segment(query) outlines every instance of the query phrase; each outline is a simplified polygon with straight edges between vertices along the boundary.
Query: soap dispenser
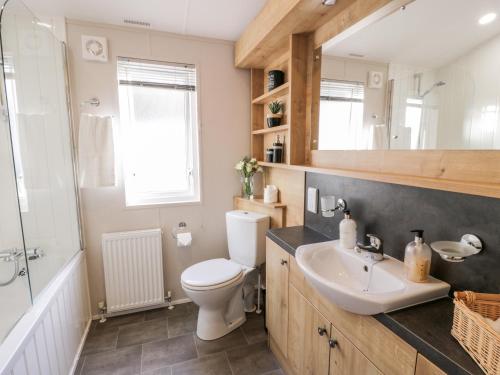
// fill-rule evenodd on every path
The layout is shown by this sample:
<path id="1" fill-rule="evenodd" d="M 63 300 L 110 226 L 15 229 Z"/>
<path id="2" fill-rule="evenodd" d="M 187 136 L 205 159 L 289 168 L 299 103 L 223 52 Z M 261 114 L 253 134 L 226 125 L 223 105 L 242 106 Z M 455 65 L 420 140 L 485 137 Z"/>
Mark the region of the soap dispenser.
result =
<path id="1" fill-rule="evenodd" d="M 413 282 L 423 282 L 427 281 L 429 275 L 431 262 L 432 253 L 430 247 L 423 241 L 423 230 L 413 230 L 410 232 L 415 233 L 415 239 L 406 246 L 404 261 L 406 276 L 407 279 Z"/>
<path id="2" fill-rule="evenodd" d="M 344 219 L 340 222 L 339 227 L 340 247 L 347 249 L 354 249 L 356 245 L 357 237 L 357 226 L 356 221 L 352 219 L 351 214 L 349 210 L 344 210 Z"/>

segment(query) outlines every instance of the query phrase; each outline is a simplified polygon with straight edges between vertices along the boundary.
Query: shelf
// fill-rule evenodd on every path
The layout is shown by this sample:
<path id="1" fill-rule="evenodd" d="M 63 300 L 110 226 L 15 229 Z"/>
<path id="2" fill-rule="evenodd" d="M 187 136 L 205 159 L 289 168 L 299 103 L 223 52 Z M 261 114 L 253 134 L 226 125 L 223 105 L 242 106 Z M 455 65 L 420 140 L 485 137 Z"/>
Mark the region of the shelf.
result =
<path id="1" fill-rule="evenodd" d="M 237 196 L 233 198 L 238 202 L 243 202 L 248 203 L 262 207 L 271 208 L 273 209 L 278 208 L 285 208 L 287 204 L 279 203 L 280 202 L 274 203 L 264 203 L 263 199 L 261 198 L 248 199 L 241 197 Z"/>
<path id="2" fill-rule="evenodd" d="M 272 133 L 278 132 L 285 131 L 289 129 L 289 125 L 279 125 L 281 126 L 276 126 L 274 127 L 261 129 L 252 131 L 252 135 L 256 135 Z"/>
<path id="3" fill-rule="evenodd" d="M 289 83 L 287 82 L 280 86 L 258 97 L 252 101 L 252 104 L 264 104 L 269 102 L 279 97 L 283 96 L 287 94 L 289 89 Z"/>
<path id="4" fill-rule="evenodd" d="M 267 167 L 271 167 L 285 169 L 298 169 L 297 166 L 293 166 L 285 163 L 274 163 L 270 162 L 258 161 L 258 163 L 260 166 Z"/>

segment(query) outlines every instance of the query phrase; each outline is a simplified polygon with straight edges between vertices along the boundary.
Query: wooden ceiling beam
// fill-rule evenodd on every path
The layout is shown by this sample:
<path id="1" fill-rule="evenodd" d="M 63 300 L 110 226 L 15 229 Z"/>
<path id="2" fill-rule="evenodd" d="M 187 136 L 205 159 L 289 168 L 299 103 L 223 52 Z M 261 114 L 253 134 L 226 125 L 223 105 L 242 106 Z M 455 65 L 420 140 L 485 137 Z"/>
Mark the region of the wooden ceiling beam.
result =
<path id="1" fill-rule="evenodd" d="M 320 0 L 268 0 L 265 6 L 253 21 L 249 25 L 235 45 L 235 66 L 242 68 L 264 68 L 272 57 L 282 54 L 288 47 L 289 35 L 312 32 L 324 24 L 341 11 L 357 0 L 338 0 L 334 6 L 323 6 Z"/>

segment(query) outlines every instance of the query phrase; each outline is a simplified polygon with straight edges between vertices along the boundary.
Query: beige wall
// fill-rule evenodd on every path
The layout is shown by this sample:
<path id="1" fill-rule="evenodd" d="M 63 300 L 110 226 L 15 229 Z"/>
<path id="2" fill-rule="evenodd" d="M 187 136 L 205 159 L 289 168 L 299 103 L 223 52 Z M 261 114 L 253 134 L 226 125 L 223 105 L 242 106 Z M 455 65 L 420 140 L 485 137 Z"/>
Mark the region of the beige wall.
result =
<path id="1" fill-rule="evenodd" d="M 199 68 L 201 143 L 202 203 L 198 205 L 168 206 L 134 209 L 125 209 L 123 183 L 119 164 L 118 186 L 112 188 L 82 189 L 82 200 L 86 245 L 88 249 L 89 275 L 92 308 L 95 312 L 97 302 L 105 299 L 100 241 L 102 233 L 160 227 L 163 231 L 164 253 L 165 290 L 172 290 L 174 301 L 185 297 L 180 284 L 180 274 L 186 267 L 203 260 L 216 257 L 227 257 L 227 251 L 224 213 L 232 208 L 232 197 L 240 191 L 239 180 L 233 168 L 236 161 L 249 151 L 249 75 L 247 71 L 235 69 L 233 65 L 233 43 L 185 37 L 133 28 L 125 28 L 72 21 L 68 21 L 67 27 L 73 107 L 74 117 L 78 117 L 80 111 L 113 116 L 119 120 L 116 72 L 116 56 L 123 56 L 177 62 L 194 63 Z M 109 46 L 110 58 L 108 63 L 87 62 L 81 58 L 81 34 L 107 37 Z M 194 240 L 191 248 L 177 249 L 170 231 L 181 221 L 185 221 L 193 233 Z M 80 108 L 79 102 L 95 96 L 99 97 L 101 104 L 100 108 L 88 107 Z"/>

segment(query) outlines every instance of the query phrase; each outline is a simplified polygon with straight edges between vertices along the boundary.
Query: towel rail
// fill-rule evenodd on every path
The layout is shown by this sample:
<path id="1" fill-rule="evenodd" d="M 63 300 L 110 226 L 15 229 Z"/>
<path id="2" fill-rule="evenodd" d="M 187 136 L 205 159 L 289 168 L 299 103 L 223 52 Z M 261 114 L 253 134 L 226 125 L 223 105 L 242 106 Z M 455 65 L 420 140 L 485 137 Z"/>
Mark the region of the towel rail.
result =
<path id="1" fill-rule="evenodd" d="M 100 102 L 99 98 L 95 97 L 91 98 L 81 102 L 81 106 L 89 105 L 97 107 L 100 106 Z"/>

